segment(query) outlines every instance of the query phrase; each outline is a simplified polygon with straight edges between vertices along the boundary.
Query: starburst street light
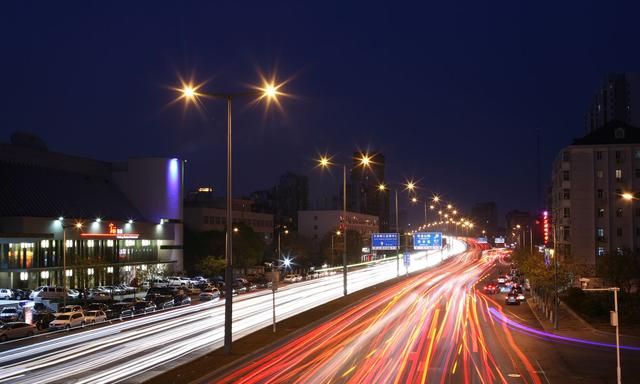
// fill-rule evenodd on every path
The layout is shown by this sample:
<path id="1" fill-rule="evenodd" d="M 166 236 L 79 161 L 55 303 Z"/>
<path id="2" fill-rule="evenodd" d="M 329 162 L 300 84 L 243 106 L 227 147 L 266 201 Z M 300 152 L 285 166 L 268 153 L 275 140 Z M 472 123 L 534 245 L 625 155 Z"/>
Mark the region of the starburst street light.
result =
<path id="1" fill-rule="evenodd" d="M 267 108 L 272 101 L 279 107 L 281 107 L 277 96 L 286 95 L 279 90 L 287 82 L 277 83 L 274 76 L 269 80 L 261 75 L 261 86 L 252 86 L 252 91 L 241 93 L 210 93 L 202 91 L 203 84 L 196 85 L 192 82 L 181 81 L 181 87 L 173 89 L 181 95 L 176 100 L 183 100 L 187 103 L 193 103 L 200 106 L 200 98 L 226 99 L 227 103 L 227 163 L 226 218 L 225 267 L 225 311 L 224 334 L 224 351 L 226 355 L 231 355 L 232 333 L 232 288 L 233 272 L 232 231 L 234 231 L 232 217 L 232 101 L 234 97 L 253 97 L 255 101 L 266 100 Z"/>
<path id="2" fill-rule="evenodd" d="M 346 239 L 347 235 L 347 219 L 346 221 L 347 213 L 347 209 L 346 205 L 347 197 L 347 165 L 342 163 L 343 173 L 343 212 L 342 216 L 344 221 L 343 222 L 343 248 L 343 294 L 347 296 L 347 243 Z M 372 156 L 370 156 L 366 153 L 361 153 L 359 157 L 352 160 L 357 160 L 357 165 L 354 166 L 354 170 L 357 167 L 369 168 L 372 162 L 371 160 Z M 319 168 L 328 170 L 332 165 L 337 165 L 330 160 L 334 157 L 323 154 L 316 161 Z"/>

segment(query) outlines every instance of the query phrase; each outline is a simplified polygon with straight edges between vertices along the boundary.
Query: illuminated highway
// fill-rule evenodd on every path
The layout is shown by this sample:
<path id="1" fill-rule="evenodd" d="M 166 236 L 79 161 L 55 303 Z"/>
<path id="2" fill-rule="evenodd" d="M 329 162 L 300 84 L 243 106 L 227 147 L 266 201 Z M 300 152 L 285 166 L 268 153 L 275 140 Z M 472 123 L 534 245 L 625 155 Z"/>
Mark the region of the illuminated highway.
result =
<path id="1" fill-rule="evenodd" d="M 174 366 L 177 359 L 196 357 L 222 346 L 223 335 L 224 301 L 217 301 L 177 309 L 163 313 L 42 341 L 0 352 L 0 383 L 33 383 L 74 382 L 78 383 L 141 382 Z M 342 296 L 342 277 L 340 273 L 331 276 L 281 287 L 276 296 L 277 318 L 281 320 Z M 270 290 L 234 297 L 234 339 L 246 335 L 271 324 L 272 303 Z M 349 273 L 349 292 L 353 292 L 392 278 L 396 276 L 396 261 L 392 260 L 363 268 Z M 413 254 L 409 272 L 436 264 L 445 258 L 463 252 L 465 247 L 461 242 L 454 242 L 452 248 L 445 252 L 420 252 Z M 401 274 L 406 271 L 401 265 Z"/>
<path id="2" fill-rule="evenodd" d="M 477 383 L 508 382 L 543 383 L 538 367 L 534 365 L 514 341 L 511 331 L 502 322 L 495 320 L 489 309 L 501 314 L 501 306 L 490 298 L 476 292 L 472 286 L 494 265 L 495 259 L 481 258 L 479 250 L 472 250 L 439 267 L 406 280 L 360 303 L 307 333 L 231 372 L 224 378 L 217 377 L 215 382 L 236 383 L 438 383 L 452 382 Z"/>

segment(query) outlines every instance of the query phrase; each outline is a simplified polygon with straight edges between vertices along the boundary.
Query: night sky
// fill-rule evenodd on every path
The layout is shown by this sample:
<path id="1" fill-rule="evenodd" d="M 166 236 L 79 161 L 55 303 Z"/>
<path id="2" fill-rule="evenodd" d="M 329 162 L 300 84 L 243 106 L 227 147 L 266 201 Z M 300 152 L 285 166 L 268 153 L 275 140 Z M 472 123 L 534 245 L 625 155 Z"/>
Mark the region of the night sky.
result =
<path id="1" fill-rule="evenodd" d="M 205 90 L 230 92 L 243 91 L 260 80 L 259 74 L 277 73 L 279 80 L 290 80 L 282 90 L 294 96 L 282 100 L 282 110 L 252 104 L 250 100 L 237 100 L 234 105 L 235 185 L 236 196 L 274 185 L 279 175 L 288 170 L 309 174 L 315 200 L 326 177 L 313 170 L 313 158 L 318 151 L 338 154 L 346 162 L 355 149 L 378 149 L 386 155 L 390 181 L 414 176 L 430 194 L 432 190 L 467 208 L 479 201 L 497 201 L 502 214 L 511 209 L 536 210 L 536 130 L 540 130 L 542 179 L 545 185 L 550 176 L 550 164 L 560 148 L 584 133 L 583 116 L 594 92 L 608 72 L 640 70 L 638 8 L 630 2 L 492 2 L 423 2 L 422 6 L 403 5 L 398 2 L 265 2 L 148 1 L 144 2 L 13 2 L 0 4 L 1 91 L 0 141 L 8 141 L 13 130 L 33 132 L 43 138 L 51 150 L 108 160 L 147 156 L 177 156 L 188 160 L 186 186 L 211 185 L 223 194 L 225 177 L 226 103 L 207 100 L 205 112 L 172 102 L 179 76 L 207 82 Z"/>

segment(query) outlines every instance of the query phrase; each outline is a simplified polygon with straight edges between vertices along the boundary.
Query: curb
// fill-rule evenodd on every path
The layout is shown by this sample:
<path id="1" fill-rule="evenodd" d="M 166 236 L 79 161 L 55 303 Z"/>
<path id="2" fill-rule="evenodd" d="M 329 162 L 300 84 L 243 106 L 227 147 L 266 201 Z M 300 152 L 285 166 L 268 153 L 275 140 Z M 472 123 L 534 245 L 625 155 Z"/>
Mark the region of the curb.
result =
<path id="1" fill-rule="evenodd" d="M 580 316 L 572 309 L 562 301 L 560 299 L 560 306 L 564 309 L 571 315 L 579 321 L 580 323 L 591 331 L 596 331 L 598 330 Z"/>
<path id="2" fill-rule="evenodd" d="M 546 319 L 543 321 L 538 313 L 538 308 L 534 307 L 530 300 L 526 300 L 527 303 L 532 312 L 536 318 L 538 322 L 544 330 L 545 332 L 552 333 L 555 331 L 552 326 L 550 326 L 546 323 Z"/>

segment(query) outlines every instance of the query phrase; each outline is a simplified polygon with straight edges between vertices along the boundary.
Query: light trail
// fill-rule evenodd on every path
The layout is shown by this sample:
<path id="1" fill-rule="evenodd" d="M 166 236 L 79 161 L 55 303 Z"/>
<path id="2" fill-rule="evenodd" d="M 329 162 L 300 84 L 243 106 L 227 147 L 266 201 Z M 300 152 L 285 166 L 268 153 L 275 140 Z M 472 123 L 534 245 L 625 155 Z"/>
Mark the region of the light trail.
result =
<path id="1" fill-rule="evenodd" d="M 413 383 L 478 382 L 483 383 L 508 382 L 507 374 L 517 372 L 521 382 L 539 384 L 541 380 L 529 360 L 514 342 L 508 329 L 499 322 L 493 323 L 486 314 L 487 302 L 477 297 L 473 285 L 496 263 L 494 258 L 480 258 L 480 250 L 474 250 L 463 254 L 452 261 L 408 279 L 375 295 L 304 334 L 234 370 L 223 377 L 205 378 L 202 382 L 245 383 Z"/>
<path id="2" fill-rule="evenodd" d="M 175 366 L 175 360 L 195 358 L 223 346 L 224 301 L 216 301 L 189 306 L 130 320 L 46 340 L 0 352 L 0 382 L 23 383 L 42 383 L 69 382 L 86 383 L 141 382 Z M 278 321 L 285 319 L 332 300 L 342 297 L 342 274 L 336 274 L 322 278 L 283 286 L 276 293 L 276 309 Z M 234 339 L 250 334 L 271 324 L 272 297 L 270 289 L 234 297 L 233 329 Z M 349 272 L 348 279 L 348 291 L 354 292 L 396 277 L 396 258 L 390 258 L 383 262 Z M 452 249 L 442 252 L 420 252 L 413 254 L 408 271 L 412 272 L 435 265 L 452 255 L 465 251 L 464 243 L 453 241 Z"/>

